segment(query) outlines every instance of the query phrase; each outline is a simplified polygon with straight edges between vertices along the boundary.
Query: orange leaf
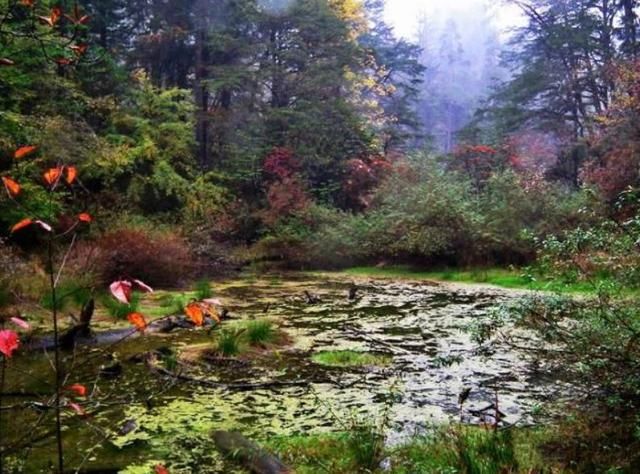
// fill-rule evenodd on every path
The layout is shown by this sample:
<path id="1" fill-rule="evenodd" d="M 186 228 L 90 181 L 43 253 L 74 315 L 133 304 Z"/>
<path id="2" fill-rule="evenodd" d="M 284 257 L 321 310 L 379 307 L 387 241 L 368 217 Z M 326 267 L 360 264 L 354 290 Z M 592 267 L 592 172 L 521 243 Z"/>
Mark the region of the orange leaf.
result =
<path id="1" fill-rule="evenodd" d="M 11 60 L 7 58 L 0 58 L 0 66 L 11 66 L 15 65 L 14 61 Z"/>
<path id="2" fill-rule="evenodd" d="M 8 177 L 2 177 L 2 180 L 5 187 L 10 197 L 15 197 L 21 192 L 21 188 L 19 184 L 15 181 L 12 179 Z"/>
<path id="3" fill-rule="evenodd" d="M 221 321 L 220 317 L 216 308 L 211 304 L 202 303 L 201 306 L 206 315 L 208 316 L 219 324 Z"/>
<path id="4" fill-rule="evenodd" d="M 157 474 L 170 474 L 168 470 L 164 465 L 159 464 L 154 467 L 154 473 Z"/>
<path id="5" fill-rule="evenodd" d="M 128 321 L 133 325 L 141 332 L 142 332 L 146 329 L 147 325 L 146 321 L 143 315 L 139 313 L 132 313 L 127 316 Z"/>
<path id="6" fill-rule="evenodd" d="M 197 326 L 203 326 L 204 322 L 204 314 L 199 304 L 195 303 L 191 303 L 184 309 L 185 313 L 193 323 Z"/>
<path id="7" fill-rule="evenodd" d="M 37 150 L 37 146 L 23 146 L 14 152 L 14 158 L 17 159 L 21 159 L 33 153 Z"/>
<path id="8" fill-rule="evenodd" d="M 50 186 L 55 185 L 62 175 L 63 169 L 61 166 L 55 168 L 51 168 L 44 173 L 43 178 L 46 183 Z"/>
<path id="9" fill-rule="evenodd" d="M 82 213 L 78 215 L 78 220 L 81 222 L 87 223 L 91 223 L 93 219 L 91 215 L 87 213 Z"/>
<path id="10" fill-rule="evenodd" d="M 34 222 L 31 218 L 26 218 L 15 224 L 11 229 L 11 233 L 14 233 L 20 230 L 32 225 Z"/>
<path id="11" fill-rule="evenodd" d="M 31 7 L 33 7 L 35 0 L 21 0 L 21 4 L 24 6 Z"/>
<path id="12" fill-rule="evenodd" d="M 81 56 L 85 54 L 88 49 L 88 45 L 86 44 L 80 44 L 71 46 L 70 45 L 70 49 L 79 56 Z"/>
<path id="13" fill-rule="evenodd" d="M 66 183 L 71 184 L 76 180 L 77 176 L 77 168 L 73 166 L 67 166 L 66 169 Z"/>
<path id="14" fill-rule="evenodd" d="M 86 397 L 87 393 L 87 389 L 84 385 L 78 384 L 74 384 L 66 388 L 68 391 L 72 392 L 78 396 L 81 397 Z"/>

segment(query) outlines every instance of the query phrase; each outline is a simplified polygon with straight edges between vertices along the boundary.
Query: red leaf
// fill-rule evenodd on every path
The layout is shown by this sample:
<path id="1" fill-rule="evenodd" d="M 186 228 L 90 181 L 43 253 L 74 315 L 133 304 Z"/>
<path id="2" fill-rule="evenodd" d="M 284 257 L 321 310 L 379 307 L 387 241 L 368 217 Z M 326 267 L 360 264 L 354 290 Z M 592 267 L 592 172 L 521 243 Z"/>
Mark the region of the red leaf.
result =
<path id="1" fill-rule="evenodd" d="M 14 197 L 18 196 L 21 191 L 21 187 L 17 182 L 12 179 L 8 177 L 2 177 L 2 181 L 10 197 Z"/>
<path id="2" fill-rule="evenodd" d="M 0 330 L 0 352 L 7 358 L 11 358 L 14 351 L 18 349 L 20 343 L 18 335 L 15 331 L 9 330 Z"/>
<path id="3" fill-rule="evenodd" d="M 124 304 L 129 304 L 131 295 L 132 286 L 131 282 L 125 280 L 113 282 L 110 286 L 110 291 L 115 298 L 119 301 Z"/>
<path id="4" fill-rule="evenodd" d="M 142 332 L 146 329 L 147 325 L 146 321 L 143 315 L 139 313 L 132 313 L 127 316 L 128 321 L 133 325 L 141 332 Z"/>
<path id="5" fill-rule="evenodd" d="M 168 470 L 164 465 L 159 464 L 155 466 L 154 469 L 155 474 L 170 474 Z"/>
<path id="6" fill-rule="evenodd" d="M 82 213 L 78 215 L 78 220 L 81 222 L 87 223 L 91 223 L 93 220 L 92 216 L 90 214 L 86 213 Z"/>
<path id="7" fill-rule="evenodd" d="M 72 62 L 72 60 L 68 58 L 64 57 L 59 57 L 53 60 L 60 65 L 65 66 L 70 65 Z"/>
<path id="8" fill-rule="evenodd" d="M 0 66 L 11 66 L 15 65 L 14 61 L 11 60 L 7 58 L 0 58 Z"/>
<path id="9" fill-rule="evenodd" d="M 27 227 L 33 224 L 34 222 L 31 218 L 26 218 L 15 224 L 11 229 L 11 233 L 14 233 Z"/>
<path id="10" fill-rule="evenodd" d="M 81 56 L 85 54 L 88 49 L 88 45 L 84 44 L 77 44 L 79 45 L 74 45 L 70 46 L 70 49 L 79 56 Z"/>
<path id="11" fill-rule="evenodd" d="M 74 393 L 76 395 L 80 397 L 86 397 L 87 393 L 87 389 L 84 385 L 78 384 L 74 384 L 66 388 L 67 390 Z"/>
<path id="12" fill-rule="evenodd" d="M 35 0 L 21 0 L 21 2 L 20 2 L 23 6 L 32 7 L 34 6 Z"/>
<path id="13" fill-rule="evenodd" d="M 32 154 L 33 153 L 37 150 L 37 146 L 23 146 L 15 151 L 14 154 L 14 158 L 17 159 L 21 159 Z"/>

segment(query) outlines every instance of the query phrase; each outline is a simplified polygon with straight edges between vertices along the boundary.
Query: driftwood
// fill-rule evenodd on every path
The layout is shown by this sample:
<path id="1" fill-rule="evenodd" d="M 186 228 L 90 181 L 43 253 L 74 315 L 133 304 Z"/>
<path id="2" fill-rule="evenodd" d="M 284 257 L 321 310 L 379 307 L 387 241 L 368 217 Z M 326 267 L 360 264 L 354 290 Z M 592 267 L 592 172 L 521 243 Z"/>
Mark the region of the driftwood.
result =
<path id="1" fill-rule="evenodd" d="M 140 337 L 141 333 L 133 328 L 124 328 L 97 332 L 91 331 L 90 326 L 91 315 L 93 314 L 93 302 L 82 310 L 85 317 L 80 317 L 80 322 L 69 329 L 60 338 L 60 348 L 70 350 L 77 346 L 96 346 L 114 344 L 124 340 Z M 151 322 L 144 332 L 145 335 L 154 334 L 166 334 L 178 329 L 185 330 L 195 329 L 195 325 L 184 317 L 171 316 Z M 54 336 L 49 334 L 35 339 L 23 347 L 29 350 L 53 350 L 55 347 Z M 213 321 L 207 318 L 204 325 L 212 325 Z"/>
<path id="2" fill-rule="evenodd" d="M 237 432 L 217 431 L 211 434 L 215 444 L 219 451 L 228 458 L 240 464 L 254 474 L 292 474 L 294 471 L 277 458 L 260 447 L 255 443 Z"/>

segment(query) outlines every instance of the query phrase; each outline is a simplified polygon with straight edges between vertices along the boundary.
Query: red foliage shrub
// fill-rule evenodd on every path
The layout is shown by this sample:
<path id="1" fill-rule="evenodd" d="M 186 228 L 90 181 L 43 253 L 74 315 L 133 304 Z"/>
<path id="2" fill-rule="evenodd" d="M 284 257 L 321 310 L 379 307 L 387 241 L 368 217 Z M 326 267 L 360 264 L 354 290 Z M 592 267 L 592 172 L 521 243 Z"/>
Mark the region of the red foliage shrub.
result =
<path id="1" fill-rule="evenodd" d="M 182 238 L 170 233 L 160 233 L 152 234 L 142 229 L 120 229 L 105 234 L 93 244 L 94 259 L 96 271 L 100 280 L 105 283 L 124 278 L 133 279 L 139 279 L 152 286 L 165 287 L 177 287 L 194 267 L 190 249 Z"/>
<path id="2" fill-rule="evenodd" d="M 271 178 L 280 179 L 290 178 L 292 176 L 300 172 L 301 168 L 301 165 L 299 161 L 294 155 L 293 151 L 287 148 L 274 148 L 266 158 L 263 167 L 264 172 Z"/>
<path id="3" fill-rule="evenodd" d="M 478 187 L 484 184 L 495 171 L 504 168 L 505 162 L 504 157 L 499 154 L 498 150 L 486 145 L 473 145 L 465 144 L 458 147 L 454 153 L 451 168 L 467 175 L 474 183 Z"/>
<path id="4" fill-rule="evenodd" d="M 283 178 L 279 181 L 272 183 L 267 190 L 267 198 L 269 205 L 268 210 L 263 213 L 263 221 L 268 225 L 272 225 L 281 219 L 292 215 L 307 208 L 312 202 L 307 193 L 305 184 L 300 177 L 295 175 Z"/>
<path id="5" fill-rule="evenodd" d="M 617 85 L 617 93 L 607 113 L 599 118 L 600 128 L 596 137 L 593 151 L 596 158 L 584 166 L 581 177 L 586 183 L 595 185 L 609 201 L 614 201 L 629 187 L 640 187 L 640 60 L 617 68 L 614 75 Z"/>
<path id="6" fill-rule="evenodd" d="M 345 196 L 346 203 L 346 207 L 361 210 L 365 209 L 369 206 L 372 192 L 391 171 L 392 167 L 391 163 L 381 156 L 376 155 L 359 159 L 353 159 L 348 161 L 346 167 L 347 171 L 343 183 L 343 192 Z"/>

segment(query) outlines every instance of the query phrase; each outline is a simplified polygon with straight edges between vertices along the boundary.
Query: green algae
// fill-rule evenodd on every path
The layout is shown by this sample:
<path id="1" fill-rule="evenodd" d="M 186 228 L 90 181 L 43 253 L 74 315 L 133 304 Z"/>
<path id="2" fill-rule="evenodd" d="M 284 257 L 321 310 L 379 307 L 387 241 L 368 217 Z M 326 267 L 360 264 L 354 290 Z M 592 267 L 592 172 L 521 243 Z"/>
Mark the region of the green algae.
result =
<path id="1" fill-rule="evenodd" d="M 354 367 L 377 366 L 387 366 L 391 363 L 392 359 L 389 355 L 368 353 L 355 351 L 343 350 L 341 351 L 327 351 L 318 353 L 313 355 L 312 360 L 316 363 L 332 367 Z"/>

